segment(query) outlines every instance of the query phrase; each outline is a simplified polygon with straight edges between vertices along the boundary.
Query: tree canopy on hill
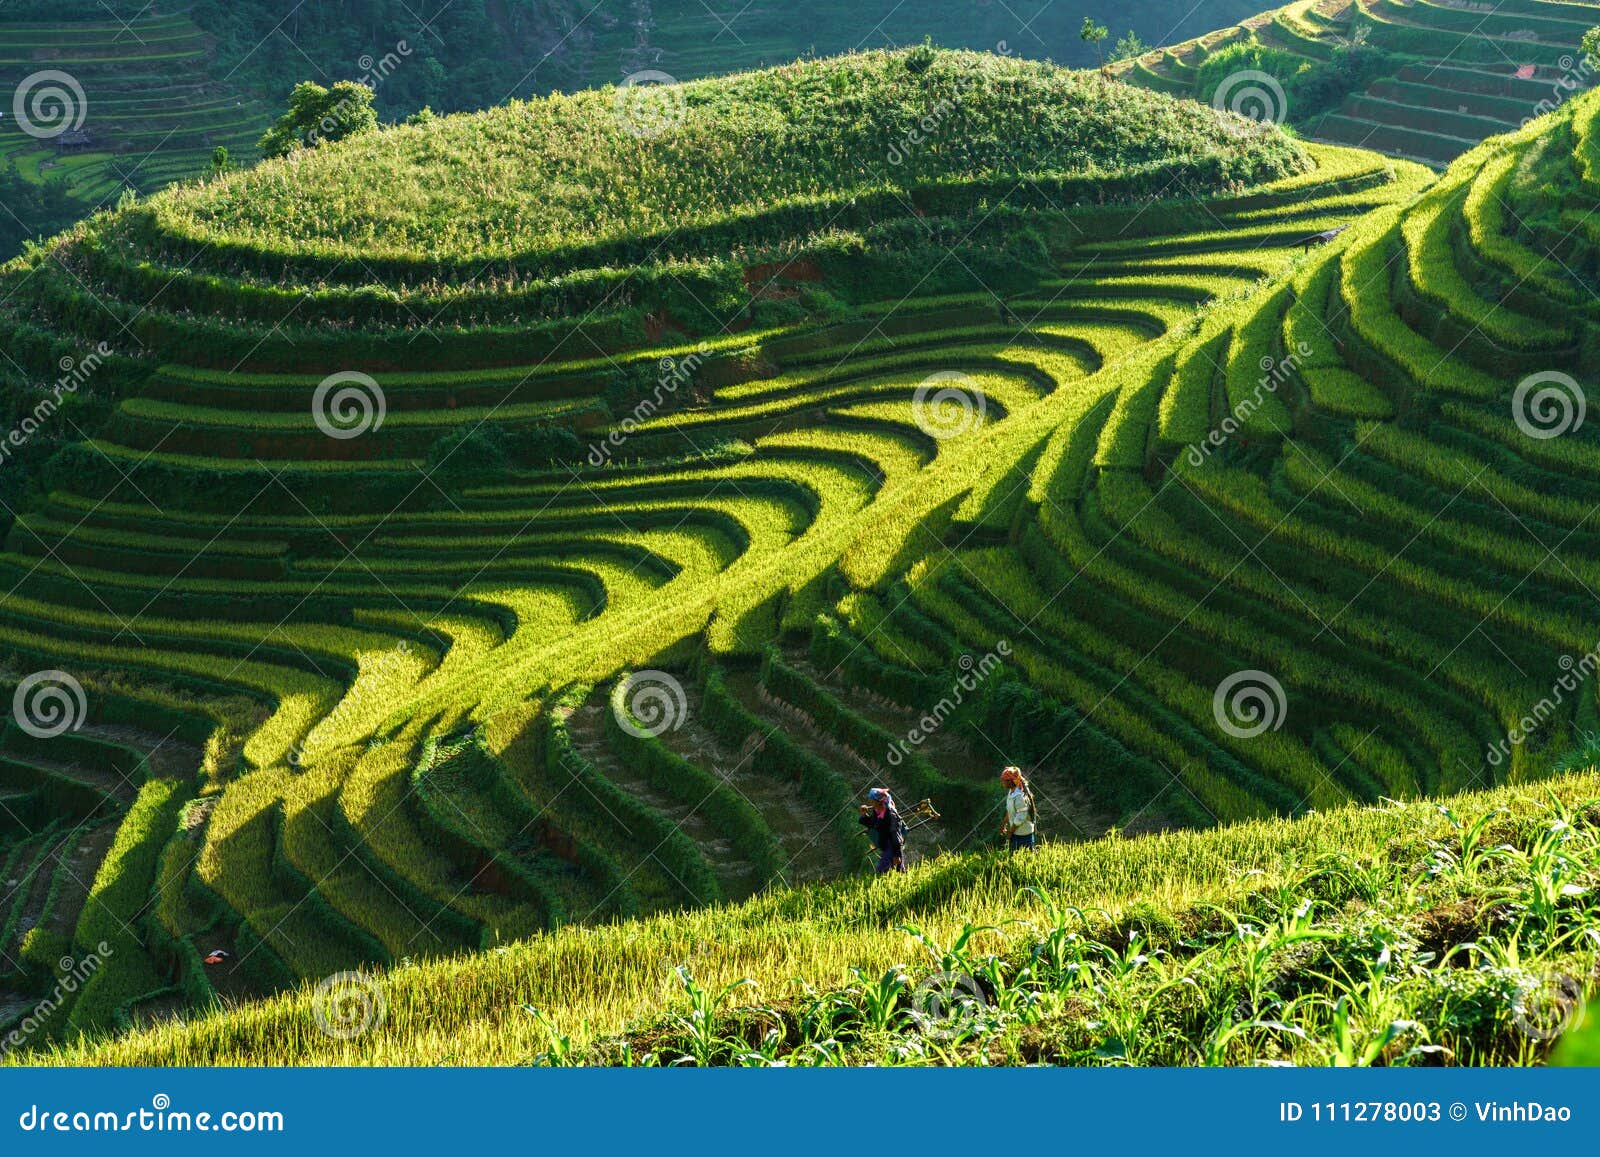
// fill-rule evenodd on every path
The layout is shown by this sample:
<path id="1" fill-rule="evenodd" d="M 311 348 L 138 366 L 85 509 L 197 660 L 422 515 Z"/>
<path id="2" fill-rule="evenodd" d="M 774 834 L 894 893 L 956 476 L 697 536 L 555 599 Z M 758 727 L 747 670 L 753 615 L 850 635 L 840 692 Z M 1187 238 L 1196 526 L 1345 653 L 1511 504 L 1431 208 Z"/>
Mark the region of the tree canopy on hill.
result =
<path id="1" fill-rule="evenodd" d="M 1134 175 L 1180 158 L 1203 162 L 1221 184 L 1251 183 L 1302 169 L 1307 164 L 1296 144 L 1274 131 L 1239 132 L 1207 108 L 1043 64 L 990 55 L 917 50 L 865 54 L 650 90 L 619 88 L 556 96 L 467 116 L 398 127 L 164 196 L 158 210 L 166 227 L 190 237 L 265 249 L 390 259 L 444 257 L 457 261 L 520 254 L 629 236 L 645 238 L 719 219 L 938 183 L 1002 181 L 1026 174 Z M 1153 178 L 1147 194 L 1158 194 L 1168 178 Z"/>
<path id="2" fill-rule="evenodd" d="M 1221 86 L 1232 77 L 1251 71 L 1265 73 L 1282 82 L 1290 115 L 1298 122 L 1325 112 L 1350 93 L 1358 90 L 1377 76 L 1394 68 L 1391 56 L 1366 42 L 1354 42 L 1333 47 L 1327 60 L 1314 60 L 1256 43 L 1231 44 L 1208 57 L 1196 70 L 1196 98 L 1210 104 Z"/>
<path id="3" fill-rule="evenodd" d="M 83 206 L 71 198 L 64 181 L 60 179 L 32 182 L 25 179 L 9 159 L 0 159 L 0 203 L 8 211 L 0 214 L 0 257 L 20 250 L 24 242 L 50 236 L 64 229 L 81 214 Z"/>
<path id="4" fill-rule="evenodd" d="M 373 106 L 373 90 L 355 82 L 341 81 L 328 88 L 313 82 L 301 82 L 291 93 L 288 110 L 261 139 L 259 146 L 265 158 L 279 157 L 321 141 L 336 141 L 376 128 L 377 118 Z"/>

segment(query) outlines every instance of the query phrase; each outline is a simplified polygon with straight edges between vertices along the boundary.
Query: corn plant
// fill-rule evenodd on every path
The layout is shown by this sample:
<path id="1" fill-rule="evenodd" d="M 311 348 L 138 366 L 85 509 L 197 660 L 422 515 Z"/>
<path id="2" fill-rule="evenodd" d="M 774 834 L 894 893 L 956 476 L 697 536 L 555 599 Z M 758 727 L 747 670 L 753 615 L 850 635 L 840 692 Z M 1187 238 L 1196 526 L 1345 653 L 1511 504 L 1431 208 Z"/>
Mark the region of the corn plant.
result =
<path id="1" fill-rule="evenodd" d="M 672 970 L 687 1000 L 687 1012 L 673 1012 L 668 1019 L 668 1024 L 678 1032 L 688 1052 L 679 1063 L 692 1063 L 699 1067 L 708 1067 L 731 1048 L 739 1048 L 738 1043 L 718 1034 L 723 1028 L 723 1015 L 733 995 L 744 988 L 755 986 L 755 980 L 743 978 L 720 987 L 708 987 L 699 983 L 686 965 L 678 965 Z"/>

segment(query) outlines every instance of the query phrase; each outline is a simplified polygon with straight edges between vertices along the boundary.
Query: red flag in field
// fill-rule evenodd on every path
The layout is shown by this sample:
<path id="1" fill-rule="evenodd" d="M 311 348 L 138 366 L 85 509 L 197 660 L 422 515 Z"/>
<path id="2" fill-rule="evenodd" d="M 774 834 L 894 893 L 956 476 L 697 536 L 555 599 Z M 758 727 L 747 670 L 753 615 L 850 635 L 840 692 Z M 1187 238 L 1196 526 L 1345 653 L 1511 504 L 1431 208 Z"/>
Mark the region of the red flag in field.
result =
<path id="1" fill-rule="evenodd" d="M 1536 70 L 1536 65 L 1530 64 L 1526 64 L 1521 66 L 1517 69 L 1515 74 L 1517 78 L 1526 80 L 1534 77 Z"/>

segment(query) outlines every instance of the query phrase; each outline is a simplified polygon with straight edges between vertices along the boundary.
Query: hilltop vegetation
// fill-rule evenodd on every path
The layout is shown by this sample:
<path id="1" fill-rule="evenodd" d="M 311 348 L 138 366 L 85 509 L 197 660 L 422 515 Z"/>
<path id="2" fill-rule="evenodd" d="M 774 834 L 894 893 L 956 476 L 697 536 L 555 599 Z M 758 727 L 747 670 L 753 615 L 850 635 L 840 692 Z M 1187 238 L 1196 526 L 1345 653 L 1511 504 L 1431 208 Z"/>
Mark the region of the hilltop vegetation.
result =
<path id="1" fill-rule="evenodd" d="M 1534 788 L 1600 719 L 1593 672 L 1595 429 L 1569 417 L 1595 367 L 1597 96 L 1587 96 L 1435 173 L 1044 66 L 913 49 L 691 85 L 681 117 L 636 138 L 609 91 L 383 132 L 97 217 L 0 272 L 0 317 L 14 414 L 58 396 L 13 459 L 34 479 L 0 553 L 0 641 L 18 687 L 47 664 L 82 684 L 86 727 L 40 740 L 14 719 L 4 732 L 7 984 L 46 991 L 58 960 L 121 920 L 117 954 L 34 1045 L 278 994 L 359 967 L 383 976 L 397 1035 L 334 1045 L 293 995 L 72 1056 L 397 1059 L 530 1060 L 563 1033 L 632 1034 L 635 1057 L 675 1037 L 616 997 L 692 936 L 717 944 L 695 983 L 778 982 L 779 952 L 820 992 L 906 960 L 905 918 L 946 947 L 964 924 L 1039 909 L 1014 891 L 1023 882 L 1114 911 L 1075 942 L 1108 983 L 1104 1016 L 1152 1015 L 1114 1028 L 1062 1003 L 1044 1037 L 1012 1020 L 1001 1059 L 1326 1059 L 1403 1009 L 1458 1061 L 1542 1057 L 1507 1029 L 1530 959 L 1589 979 L 1590 781 L 1562 781 L 1555 812 L 1505 821 L 1502 850 L 1458 878 L 1439 852 L 1471 860 L 1475 816 Z M 1272 1009 L 1301 1031 L 1229 1030 L 1172 984 L 1202 956 L 1222 1001 L 1254 951 L 1208 901 L 1254 926 L 1317 925 Z M 874 783 L 940 808 L 916 844 L 933 862 L 903 881 L 785 890 L 858 873 L 866 857 L 852 805 Z M 985 848 L 996 824 L 995 766 L 1026 766 L 1057 849 L 1032 862 L 938 856 Z M 637 171 L 587 232 L 544 175 Z M 1125 909 L 1143 891 L 1166 958 L 1128 969 Z M 1453 836 L 1439 813 L 1389 804 L 1490 788 Z M 385 138 L 422 170 L 355 184 Z M 1260 853 L 1275 892 L 1248 898 L 1222 880 Z M 744 182 L 710 202 L 692 175 L 701 161 Z M 1439 909 L 1472 903 L 1472 919 L 1420 936 Z M 1299 856 L 1303 840 L 1347 851 L 1354 865 Z M 93 350 L 96 362 L 64 396 L 53 381 Z M 801 147 L 842 138 L 883 163 Z M 1218 826 L 1121 844 L 1079 839 Z M 1044 992 L 1007 971 L 990 994 Z M 452 213 L 489 233 L 469 248 Z M 289 231 L 291 194 L 314 227 Z"/>
<path id="2" fill-rule="evenodd" d="M 600 90 L 515 104 L 471 117 L 389 129 L 336 150 L 315 151 L 162 197 L 145 212 L 153 232 L 188 247 L 260 253 L 259 261 L 333 266 L 359 255 L 367 267 L 442 266 L 466 271 L 494 260 L 550 274 L 564 272 L 563 250 L 603 247 L 624 239 L 641 255 L 677 246 L 676 234 L 750 220 L 731 242 L 750 248 L 768 247 L 799 228 L 821 229 L 857 198 L 877 198 L 893 213 L 897 196 L 1005 194 L 1021 179 L 1105 181 L 1123 196 L 1160 191 L 1179 174 L 1221 186 L 1253 184 L 1296 170 L 1306 162 L 1293 144 L 1278 134 L 1229 134 L 1211 112 L 1042 64 L 920 49 L 909 53 L 871 53 L 658 90 Z M 441 169 L 460 176 L 448 183 L 435 179 Z"/>

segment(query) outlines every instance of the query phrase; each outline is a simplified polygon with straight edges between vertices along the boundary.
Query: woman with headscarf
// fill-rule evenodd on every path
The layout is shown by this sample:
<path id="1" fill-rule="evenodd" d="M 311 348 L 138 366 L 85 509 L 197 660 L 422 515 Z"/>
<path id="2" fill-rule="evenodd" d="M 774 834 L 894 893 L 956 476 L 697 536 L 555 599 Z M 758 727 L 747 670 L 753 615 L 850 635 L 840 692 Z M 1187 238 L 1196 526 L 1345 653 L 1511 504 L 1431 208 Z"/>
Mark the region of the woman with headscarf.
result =
<path id="1" fill-rule="evenodd" d="M 1034 797 L 1019 767 L 1009 765 L 1001 772 L 1001 781 L 1007 792 L 1005 799 L 1005 818 L 1001 832 L 1009 840 L 1009 850 L 1013 852 L 1020 849 L 1034 850 L 1037 842 L 1035 819 L 1036 811 Z"/>
<path id="2" fill-rule="evenodd" d="M 880 852 L 876 873 L 881 874 L 891 871 L 905 871 L 903 837 L 904 826 L 888 790 L 883 788 L 873 788 L 868 793 L 868 803 L 861 805 L 859 823 L 871 833 Z"/>

